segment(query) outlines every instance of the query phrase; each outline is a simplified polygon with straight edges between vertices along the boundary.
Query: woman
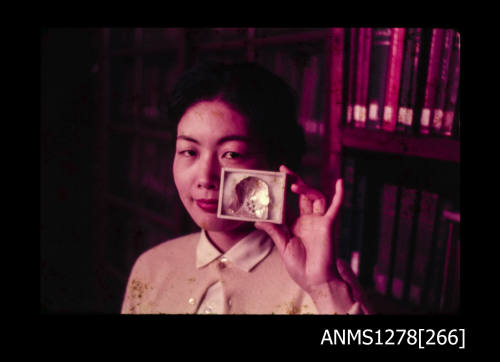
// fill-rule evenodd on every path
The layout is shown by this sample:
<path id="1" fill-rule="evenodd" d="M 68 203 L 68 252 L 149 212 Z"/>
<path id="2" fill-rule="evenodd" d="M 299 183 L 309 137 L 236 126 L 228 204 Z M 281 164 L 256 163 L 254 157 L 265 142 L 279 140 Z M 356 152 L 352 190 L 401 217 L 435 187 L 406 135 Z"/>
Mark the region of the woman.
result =
<path id="1" fill-rule="evenodd" d="M 336 258 L 332 241 L 332 226 L 341 205 L 343 188 L 341 179 L 336 182 L 334 196 L 329 206 L 320 192 L 309 187 L 291 169 L 297 169 L 304 151 L 303 131 L 297 122 L 295 95 L 286 83 L 270 72 L 255 64 L 240 64 L 228 65 L 210 63 L 197 66 L 182 77 L 174 90 L 169 107 L 169 119 L 178 123 L 173 172 L 176 188 L 184 206 L 201 231 L 164 242 L 142 254 L 136 262 L 130 275 L 121 313 L 183 313 L 289 314 L 306 313 L 337 314 L 359 314 L 368 312 L 362 290 L 347 265 Z M 220 219 L 216 217 L 221 167 L 269 170 L 286 172 L 291 180 L 290 190 L 299 196 L 299 215 L 285 225 Z"/>

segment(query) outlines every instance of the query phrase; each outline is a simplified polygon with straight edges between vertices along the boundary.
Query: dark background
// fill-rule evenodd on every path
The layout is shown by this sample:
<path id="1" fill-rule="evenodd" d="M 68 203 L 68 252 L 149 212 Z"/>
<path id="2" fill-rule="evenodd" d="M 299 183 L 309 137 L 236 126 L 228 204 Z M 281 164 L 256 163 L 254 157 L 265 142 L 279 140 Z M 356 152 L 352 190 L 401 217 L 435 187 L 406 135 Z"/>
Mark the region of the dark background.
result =
<path id="1" fill-rule="evenodd" d="M 92 266 L 92 246 L 95 245 L 92 221 L 93 215 L 93 183 L 95 153 L 96 107 L 96 73 L 97 51 L 95 39 L 95 32 L 89 29 L 42 29 L 40 31 L 41 77 L 40 172 L 40 306 L 42 312 L 87 312 L 96 310 L 95 298 L 94 273 Z"/>

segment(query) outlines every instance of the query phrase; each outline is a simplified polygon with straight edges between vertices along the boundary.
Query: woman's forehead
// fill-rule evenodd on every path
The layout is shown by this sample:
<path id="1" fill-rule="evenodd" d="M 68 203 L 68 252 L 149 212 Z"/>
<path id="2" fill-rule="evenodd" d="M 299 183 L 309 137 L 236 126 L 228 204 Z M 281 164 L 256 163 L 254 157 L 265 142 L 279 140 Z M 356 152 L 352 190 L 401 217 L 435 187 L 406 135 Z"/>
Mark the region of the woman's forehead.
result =
<path id="1" fill-rule="evenodd" d="M 215 101 L 202 101 L 195 104 L 189 108 L 181 118 L 178 127 L 178 135 L 193 136 L 197 134 L 201 134 L 210 133 L 214 135 L 224 135 L 227 133 L 244 136 L 248 136 L 249 133 L 247 121 L 241 114 L 230 107 L 225 103 L 216 99 Z"/>

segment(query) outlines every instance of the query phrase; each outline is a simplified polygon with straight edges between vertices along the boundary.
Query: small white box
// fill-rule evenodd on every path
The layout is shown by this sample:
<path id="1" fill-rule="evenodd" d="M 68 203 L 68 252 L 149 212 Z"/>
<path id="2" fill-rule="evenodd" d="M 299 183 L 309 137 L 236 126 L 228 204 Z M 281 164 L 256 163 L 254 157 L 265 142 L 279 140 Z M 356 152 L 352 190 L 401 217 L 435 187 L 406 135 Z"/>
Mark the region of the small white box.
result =
<path id="1" fill-rule="evenodd" d="M 282 224 L 284 217 L 285 203 L 286 173 L 280 172 L 231 168 L 222 168 L 221 173 L 219 197 L 217 214 L 217 218 L 256 222 L 254 221 L 270 222 L 278 224 Z"/>

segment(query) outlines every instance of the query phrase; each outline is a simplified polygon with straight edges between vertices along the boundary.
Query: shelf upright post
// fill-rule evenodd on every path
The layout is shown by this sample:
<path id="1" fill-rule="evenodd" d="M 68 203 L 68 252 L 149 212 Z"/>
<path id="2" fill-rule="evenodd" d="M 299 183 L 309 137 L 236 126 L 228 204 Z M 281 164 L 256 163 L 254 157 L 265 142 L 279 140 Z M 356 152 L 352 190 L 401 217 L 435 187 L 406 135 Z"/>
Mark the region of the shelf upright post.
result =
<path id="1" fill-rule="evenodd" d="M 323 139 L 323 145 L 321 175 L 321 187 L 329 202 L 335 191 L 335 182 L 341 175 L 341 133 L 343 82 L 344 42 L 344 28 L 330 28 L 326 37 L 326 68 L 325 107 L 325 136 Z M 340 235 L 340 226 L 337 220 L 334 226 L 333 235 L 334 245 L 338 246 Z"/>
<path id="2" fill-rule="evenodd" d="M 325 134 L 323 146 L 324 150 L 322 164 L 322 189 L 329 197 L 333 196 L 335 180 L 340 177 L 341 132 L 343 84 L 344 40 L 344 28 L 331 28 L 326 38 L 326 53 L 327 65 L 326 70 L 327 84 L 325 94 L 326 99 L 325 106 Z"/>

